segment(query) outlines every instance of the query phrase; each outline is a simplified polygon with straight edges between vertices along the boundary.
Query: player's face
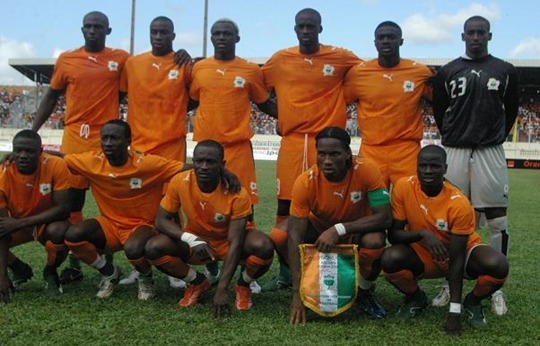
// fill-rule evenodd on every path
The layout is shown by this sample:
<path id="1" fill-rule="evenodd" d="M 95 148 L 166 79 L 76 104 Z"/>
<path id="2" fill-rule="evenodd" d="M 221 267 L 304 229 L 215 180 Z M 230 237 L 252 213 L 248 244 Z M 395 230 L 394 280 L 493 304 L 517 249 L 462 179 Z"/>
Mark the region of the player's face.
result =
<path id="1" fill-rule="evenodd" d="M 223 160 L 220 156 L 218 149 L 211 147 L 207 147 L 201 146 L 196 148 L 193 159 L 194 169 L 199 184 L 203 184 L 214 183 L 219 181 L 221 171 L 224 165 Z"/>
<path id="2" fill-rule="evenodd" d="M 102 127 L 101 133 L 101 147 L 103 152 L 109 161 L 114 163 L 120 161 L 126 157 L 129 144 L 130 144 L 130 139 L 126 137 L 125 131 L 123 127 L 119 125 L 113 124 L 107 124 Z"/>
<path id="3" fill-rule="evenodd" d="M 477 58 L 485 56 L 488 54 L 488 42 L 492 39 L 492 34 L 489 32 L 488 25 L 485 21 L 481 20 L 471 20 L 466 24 L 464 32 L 462 35 L 462 40 L 465 42 L 467 55 L 472 58 Z"/>
<path id="4" fill-rule="evenodd" d="M 423 190 L 429 190 L 436 189 L 442 187 L 444 180 L 444 175 L 446 172 L 446 164 L 443 158 L 439 153 L 426 151 L 420 154 L 418 158 L 417 169 L 417 174 L 421 185 Z"/>
<path id="5" fill-rule="evenodd" d="M 350 150 L 346 150 L 340 140 L 333 138 L 322 138 L 317 141 L 317 163 L 319 170 L 321 170 L 327 180 L 337 182 L 342 180 L 347 173 L 347 163 L 352 157 Z"/>
<path id="6" fill-rule="evenodd" d="M 390 26 L 383 26 L 376 30 L 375 35 L 375 46 L 378 52 L 379 56 L 393 57 L 399 55 L 399 47 L 403 44 L 403 40 L 398 29 L 394 27 Z"/>
<path id="7" fill-rule="evenodd" d="M 84 17 L 83 22 L 83 27 L 81 28 L 85 41 L 85 46 L 93 48 L 101 48 L 101 49 L 105 46 L 106 36 L 112 31 L 110 30 L 107 18 L 100 14 L 93 13 Z"/>
<path id="8" fill-rule="evenodd" d="M 39 142 L 33 139 L 29 138 L 24 138 L 20 137 L 13 140 L 13 153 L 15 157 L 15 163 L 19 172 L 22 174 L 31 174 L 35 172 L 38 166 L 39 162 L 39 157 L 42 151 L 42 149 Z"/>
<path id="9" fill-rule="evenodd" d="M 159 20 L 152 22 L 150 28 L 150 41 L 154 55 L 160 56 L 168 54 L 172 51 L 173 42 L 175 38 L 175 33 L 173 32 L 173 28 L 170 22 L 165 20 Z"/>
<path id="10" fill-rule="evenodd" d="M 216 55 L 225 55 L 234 54 L 235 50 L 235 44 L 239 41 L 239 37 L 236 32 L 234 25 L 232 23 L 224 22 L 217 22 L 212 26 L 211 31 L 211 41 L 214 47 Z"/>
<path id="11" fill-rule="evenodd" d="M 319 42 L 319 35 L 322 31 L 322 27 L 320 21 L 318 17 L 315 13 L 309 12 L 303 12 L 296 16 L 294 29 L 300 46 L 310 47 L 314 46 L 318 46 Z"/>

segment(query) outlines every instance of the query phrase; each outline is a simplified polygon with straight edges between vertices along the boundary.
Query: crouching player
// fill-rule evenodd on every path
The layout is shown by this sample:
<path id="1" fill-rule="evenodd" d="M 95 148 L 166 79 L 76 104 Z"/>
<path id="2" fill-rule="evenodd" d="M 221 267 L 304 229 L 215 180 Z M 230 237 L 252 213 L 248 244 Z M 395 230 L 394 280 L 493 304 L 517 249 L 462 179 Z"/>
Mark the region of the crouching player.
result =
<path id="1" fill-rule="evenodd" d="M 242 270 L 235 287 L 236 297 L 236 309 L 247 310 L 252 306 L 250 283 L 264 274 L 270 267 L 273 256 L 273 247 L 271 241 L 264 233 L 246 226 L 248 216 L 252 213 L 250 197 L 247 191 L 243 188 L 237 193 L 231 193 L 221 182 L 225 164 L 223 147 L 215 141 L 207 140 L 199 142 L 194 150 L 193 164 L 194 170 L 181 173 L 173 178 L 163 199 L 155 221 L 156 228 L 162 233 L 152 238 L 147 242 L 145 251 L 150 263 L 166 274 L 182 279 L 189 284 L 179 304 L 182 308 L 197 304 L 199 296 L 211 286 L 210 281 L 201 273 L 192 268 L 187 264 L 205 264 L 219 260 L 224 261 L 222 274 L 213 299 L 214 313 L 215 318 L 231 315 L 228 305 L 228 287 L 238 264 L 242 264 Z M 185 229 L 181 229 L 174 221 L 174 216 L 181 208 L 187 219 Z"/>
<path id="2" fill-rule="evenodd" d="M 67 256 L 67 249 L 64 243 L 65 233 L 70 224 L 67 220 L 69 214 L 70 190 L 70 174 L 65 162 L 59 158 L 42 153 L 41 138 L 37 133 L 30 130 L 23 130 L 16 134 L 13 140 L 13 163 L 5 166 L 0 174 L 0 303 L 8 302 L 10 283 L 7 273 L 8 266 L 13 274 L 13 284 L 17 285 L 30 279 L 33 274 L 32 269 L 8 250 L 11 248 L 35 239 L 45 246 L 47 253 L 47 261 L 43 271 L 43 277 L 46 283 L 47 293 L 58 294 L 62 292 L 57 273 L 57 269 Z"/>
<path id="3" fill-rule="evenodd" d="M 459 190 L 444 179 L 447 167 L 446 162 L 446 153 L 442 147 L 432 145 L 422 148 L 418 156 L 417 175 L 399 180 L 392 192 L 392 208 L 394 221 L 388 235 L 389 240 L 393 245 L 384 252 L 382 259 L 382 265 L 386 279 L 406 296 L 405 302 L 396 315 L 404 320 L 414 317 L 429 304 L 425 294 L 416 282 L 420 278 L 448 277 L 450 292 L 450 310 L 444 327 L 448 334 L 457 335 L 461 333 L 460 319 L 463 278 L 476 279 L 476 283 L 471 292 L 466 295 L 464 302 L 464 308 L 467 313 L 469 323 L 474 327 L 486 327 L 486 322 L 482 310 L 481 301 L 489 296 L 504 284 L 510 267 L 504 255 L 490 247 L 480 244 L 480 237 L 475 231 L 474 211 L 467 198 Z"/>
<path id="4" fill-rule="evenodd" d="M 290 324 L 305 324 L 306 320 L 305 310 L 299 294 L 300 266 L 298 247 L 299 243 L 314 243 L 320 252 L 327 252 L 334 244 L 355 242 L 359 246 L 360 275 L 358 301 L 365 312 L 374 318 L 383 319 L 386 315 L 384 308 L 375 300 L 373 284 L 380 272 L 380 260 L 385 244 L 385 230 L 391 225 L 391 213 L 389 195 L 379 170 L 375 164 L 361 158 L 353 158 L 350 146 L 351 139 L 346 131 L 337 127 L 326 127 L 316 137 L 317 164 L 298 177 L 294 184 L 287 232 L 288 236 L 288 259 L 292 273 L 293 293 L 290 311 Z"/>

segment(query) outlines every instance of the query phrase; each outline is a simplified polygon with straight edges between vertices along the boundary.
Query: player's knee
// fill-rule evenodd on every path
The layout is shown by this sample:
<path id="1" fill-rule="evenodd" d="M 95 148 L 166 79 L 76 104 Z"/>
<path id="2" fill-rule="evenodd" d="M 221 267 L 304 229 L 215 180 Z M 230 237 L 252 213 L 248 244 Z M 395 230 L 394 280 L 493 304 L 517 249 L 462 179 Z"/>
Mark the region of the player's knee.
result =
<path id="1" fill-rule="evenodd" d="M 55 222 L 55 223 L 48 224 L 44 230 L 42 237 L 41 237 L 43 241 L 47 241 L 48 240 L 55 244 L 60 244 L 64 243 L 65 236 L 67 231 L 68 227 L 66 227 L 65 223 L 61 223 Z"/>
<path id="2" fill-rule="evenodd" d="M 139 240 L 128 239 L 124 245 L 123 246 L 124 251 L 127 258 L 130 259 L 137 259 L 141 258 L 145 256 L 145 248 L 146 242 L 143 242 Z"/>
<path id="3" fill-rule="evenodd" d="M 494 251 L 493 255 L 485 257 L 484 262 L 485 274 L 498 278 L 503 278 L 507 276 L 509 271 L 509 264 L 505 256 L 499 253 Z"/>
<path id="4" fill-rule="evenodd" d="M 274 251 L 274 245 L 268 236 L 264 235 L 261 231 L 253 234 L 253 236 L 249 237 L 249 244 L 247 244 L 248 252 L 257 256 L 264 259 L 268 259 L 272 258 Z"/>
<path id="5" fill-rule="evenodd" d="M 163 256 L 164 254 L 162 240 L 160 235 L 159 235 L 149 239 L 146 243 L 144 249 L 145 257 L 150 260 L 154 260 L 159 258 Z"/>
<path id="6" fill-rule="evenodd" d="M 398 271 L 402 269 L 400 265 L 404 260 L 403 252 L 400 249 L 400 245 L 392 246 L 385 249 L 381 257 L 381 266 L 384 272 L 394 272 Z"/>
<path id="7" fill-rule="evenodd" d="M 76 224 L 78 225 L 73 225 L 68 228 L 65 234 L 65 240 L 70 242 L 75 243 L 87 240 L 85 229 L 80 225 L 82 224 Z"/>
<path id="8" fill-rule="evenodd" d="M 360 246 L 361 248 L 372 249 L 379 249 L 385 247 L 386 243 L 385 244 L 386 238 L 384 232 L 375 232 L 373 233 L 369 233 L 362 236 L 360 240 Z"/>

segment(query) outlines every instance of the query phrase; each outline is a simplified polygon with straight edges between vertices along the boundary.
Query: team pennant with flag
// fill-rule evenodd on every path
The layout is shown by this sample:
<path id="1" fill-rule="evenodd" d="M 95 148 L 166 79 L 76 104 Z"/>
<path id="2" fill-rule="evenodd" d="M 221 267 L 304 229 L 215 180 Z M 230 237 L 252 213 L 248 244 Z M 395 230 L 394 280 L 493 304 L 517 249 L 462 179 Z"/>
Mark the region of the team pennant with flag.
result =
<path id="1" fill-rule="evenodd" d="M 325 253 L 318 252 L 314 245 L 308 244 L 299 245 L 301 261 L 301 269 L 300 296 L 304 305 L 318 314 L 322 316 L 330 317 L 335 316 L 349 309 L 355 302 L 358 290 L 357 286 L 359 271 L 357 245 L 350 244 L 344 245 L 337 245 L 333 247 L 331 252 Z"/>

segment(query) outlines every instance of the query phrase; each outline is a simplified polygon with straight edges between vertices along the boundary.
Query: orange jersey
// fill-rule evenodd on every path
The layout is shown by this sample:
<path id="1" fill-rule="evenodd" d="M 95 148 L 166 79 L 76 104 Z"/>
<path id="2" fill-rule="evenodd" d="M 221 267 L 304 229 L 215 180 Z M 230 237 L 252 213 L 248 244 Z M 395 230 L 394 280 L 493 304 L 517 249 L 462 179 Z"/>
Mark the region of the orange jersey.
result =
<path id="1" fill-rule="evenodd" d="M 265 63 L 262 69 L 266 86 L 270 89 L 274 88 L 277 98 L 280 133 L 285 137 L 291 133 L 316 134 L 326 127 L 334 125 L 345 129 L 346 119 L 346 106 L 344 98 L 342 85 L 346 72 L 353 66 L 363 61 L 346 49 L 321 44 L 318 52 L 307 55 L 299 53 L 299 47 L 292 47 L 278 51 Z"/>
<path id="2" fill-rule="evenodd" d="M 362 144 L 371 145 L 386 145 L 406 141 L 413 141 L 420 142 L 423 136 L 423 124 L 420 100 L 422 96 L 431 99 L 431 91 L 426 82 L 432 75 L 431 69 L 414 61 L 406 59 L 401 59 L 399 64 L 391 68 L 385 68 L 380 66 L 376 58 L 359 64 L 351 69 L 346 75 L 344 85 L 345 102 L 349 103 L 358 99 L 358 106 L 357 110 L 359 127 L 362 134 Z"/>
<path id="3" fill-rule="evenodd" d="M 61 158 L 42 153 L 39 159 L 39 165 L 36 171 L 30 175 L 24 175 L 20 173 L 14 163 L 7 165 L 0 174 L 0 209 L 7 208 L 11 217 L 18 218 L 22 218 L 41 213 L 53 207 L 52 192 L 66 190 L 70 188 L 70 179 L 71 175 L 68 170 L 66 163 Z"/>
<path id="4" fill-rule="evenodd" d="M 62 53 L 56 62 L 50 86 L 54 90 L 66 90 L 66 103 L 65 126 L 78 133 L 81 125 L 88 124 L 91 128 L 100 127 L 110 120 L 119 118 L 119 96 L 118 96 L 120 77 L 124 64 L 129 55 L 125 50 L 106 48 L 99 52 L 85 52 L 84 47 Z M 99 151 L 99 147 L 93 149 Z"/>
<path id="5" fill-rule="evenodd" d="M 163 183 L 168 182 L 173 176 L 181 171 L 184 165 L 182 162 L 170 160 L 154 155 L 146 155 L 130 150 L 127 162 L 122 166 L 118 167 L 110 165 L 104 154 L 92 152 L 66 155 L 65 159 L 71 172 L 84 176 L 90 182 L 90 186 L 101 214 L 127 228 L 139 225 L 143 222 L 153 224 L 162 195 Z"/>
<path id="6" fill-rule="evenodd" d="M 428 197 L 421 189 L 420 183 L 416 175 L 400 179 L 393 189 L 391 199 L 393 218 L 397 220 L 407 221 L 409 227 L 409 231 L 430 230 L 449 248 L 450 247 L 450 234 L 469 235 L 469 245 L 479 242 L 480 237 L 475 231 L 475 218 L 474 211 L 467 197 L 457 188 L 446 181 L 441 192 L 435 197 Z"/>
<path id="7" fill-rule="evenodd" d="M 243 218 L 248 216 L 252 213 L 250 197 L 246 190 L 243 187 L 238 194 L 230 194 L 224 190 L 221 184 L 211 193 L 205 193 L 200 190 L 197 183 L 195 173 L 192 169 L 177 175 L 171 180 L 166 193 L 161 202 L 161 208 L 170 213 L 175 213 L 182 209 L 187 218 L 186 231 L 194 234 L 207 241 L 216 240 L 227 240 L 230 220 Z"/>
<path id="8" fill-rule="evenodd" d="M 382 179 L 379 171 L 375 164 L 368 160 L 356 158 L 344 179 L 340 182 L 331 182 L 326 179 L 322 171 L 315 165 L 298 177 L 293 188 L 290 215 L 299 218 L 307 218 L 317 230 L 323 231 L 337 223 L 354 221 L 371 213 L 370 208 L 376 206 L 369 202 L 368 194 L 375 191 L 383 191 L 387 197 L 388 193 Z M 384 204 L 389 203 L 388 198 Z"/>
<path id="9" fill-rule="evenodd" d="M 264 85 L 261 69 L 257 65 L 239 57 L 229 61 L 216 60 L 213 56 L 198 62 L 194 65 L 190 93 L 192 99 L 199 101 L 193 139 L 197 141 L 212 139 L 224 145 L 242 142 L 250 139 L 253 135 L 250 125 L 251 101 L 258 104 L 268 101 L 269 95 Z"/>
<path id="10" fill-rule="evenodd" d="M 130 57 L 125 64 L 121 77 L 120 90 L 128 93 L 128 113 L 127 120 L 132 130 L 132 148 L 150 154 L 155 154 L 159 148 L 181 140 L 185 142 L 186 130 L 186 116 L 189 97 L 187 88 L 190 77 L 191 67 L 179 67 L 174 62 L 174 51 L 162 57 L 154 56 L 151 51 L 142 54 Z"/>

